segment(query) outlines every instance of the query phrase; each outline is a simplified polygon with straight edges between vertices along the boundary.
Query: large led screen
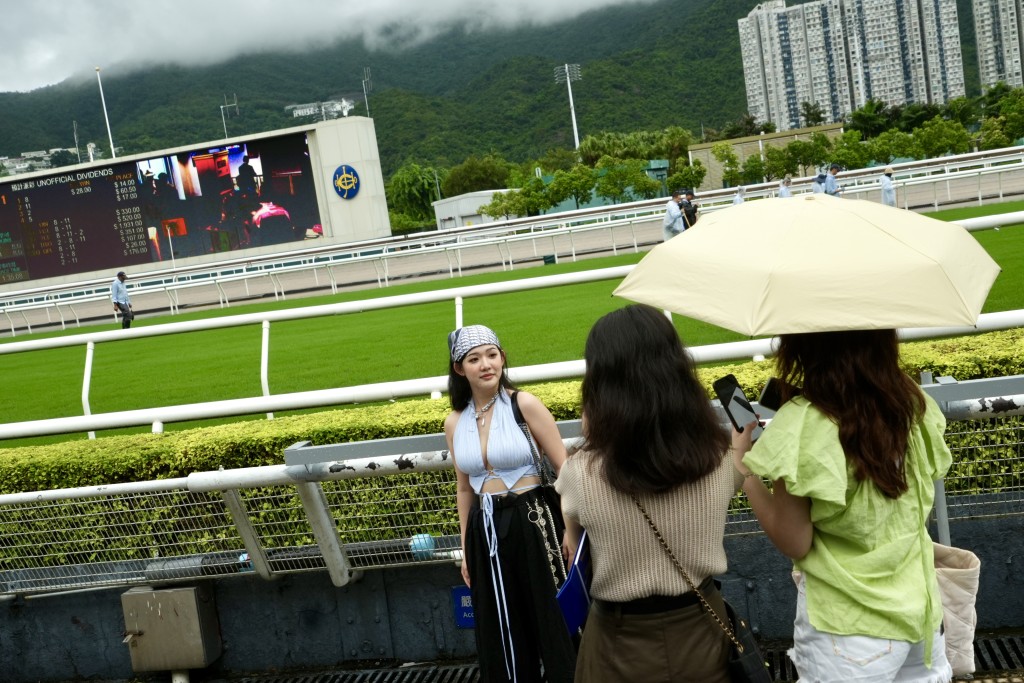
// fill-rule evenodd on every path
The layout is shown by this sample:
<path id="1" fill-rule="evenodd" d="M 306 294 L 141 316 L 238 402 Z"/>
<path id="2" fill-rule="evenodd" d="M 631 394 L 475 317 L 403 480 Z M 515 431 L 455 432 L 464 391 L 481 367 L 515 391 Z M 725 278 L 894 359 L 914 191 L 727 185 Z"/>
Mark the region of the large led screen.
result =
<path id="1" fill-rule="evenodd" d="M 165 156 L 28 179 L 0 185 L 0 284 L 101 270 L 116 271 L 144 264 L 162 263 L 171 268 L 177 259 L 315 239 L 322 235 L 308 146 L 304 132 L 221 147 L 200 149 Z"/>

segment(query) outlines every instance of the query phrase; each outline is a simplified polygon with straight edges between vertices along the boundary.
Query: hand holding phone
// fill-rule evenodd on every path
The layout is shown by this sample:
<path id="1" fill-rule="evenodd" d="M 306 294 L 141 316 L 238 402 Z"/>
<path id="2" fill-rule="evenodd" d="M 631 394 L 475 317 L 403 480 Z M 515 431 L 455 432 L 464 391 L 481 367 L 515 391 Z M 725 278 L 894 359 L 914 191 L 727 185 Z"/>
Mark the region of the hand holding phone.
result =
<path id="1" fill-rule="evenodd" d="M 751 435 L 751 441 L 756 440 L 761 434 L 763 430 L 756 414 L 743 392 L 734 375 L 730 374 L 713 382 L 713 388 L 730 420 L 737 432 L 743 433 L 746 426 L 752 422 L 756 423 Z"/>

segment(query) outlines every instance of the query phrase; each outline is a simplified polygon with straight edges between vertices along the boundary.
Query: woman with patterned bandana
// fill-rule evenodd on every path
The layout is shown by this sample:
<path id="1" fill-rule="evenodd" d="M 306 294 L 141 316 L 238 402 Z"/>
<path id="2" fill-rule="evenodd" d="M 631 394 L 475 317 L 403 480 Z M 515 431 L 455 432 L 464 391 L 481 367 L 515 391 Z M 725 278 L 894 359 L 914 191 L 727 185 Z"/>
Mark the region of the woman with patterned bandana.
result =
<path id="1" fill-rule="evenodd" d="M 556 582 L 564 581 L 565 569 L 561 547 L 563 529 L 559 509 L 552 509 L 543 493 L 529 438 L 515 417 L 516 403 L 539 452 L 544 453 L 557 475 L 567 455 L 553 417 L 541 401 L 529 393 L 516 391 L 506 375 L 506 356 L 494 331 L 479 324 L 456 329 L 449 336 L 449 394 L 453 410 L 444 422 L 448 447 L 453 456 L 457 477 L 457 501 L 463 552 L 462 575 L 472 594 L 476 641 L 482 681 L 528 683 L 573 681 L 576 653 L 556 600 Z"/>

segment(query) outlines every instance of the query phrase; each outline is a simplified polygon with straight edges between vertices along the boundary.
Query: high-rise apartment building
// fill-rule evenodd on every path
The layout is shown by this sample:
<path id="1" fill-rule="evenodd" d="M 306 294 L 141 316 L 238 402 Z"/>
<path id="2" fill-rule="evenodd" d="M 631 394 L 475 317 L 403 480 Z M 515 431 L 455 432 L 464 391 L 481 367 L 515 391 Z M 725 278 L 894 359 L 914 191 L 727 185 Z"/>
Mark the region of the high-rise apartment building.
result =
<path id="1" fill-rule="evenodd" d="M 1021 32 L 1024 7 L 1021 0 L 973 0 L 973 9 L 979 68 L 979 76 L 982 87 L 987 87 L 1002 82 L 1012 87 L 1024 87 L 1024 73 L 1022 73 L 1021 54 L 1024 47 L 1024 36 Z"/>
<path id="2" fill-rule="evenodd" d="M 785 0 L 766 0 L 738 22 L 749 112 L 760 121 L 772 121 L 781 130 L 800 127 L 802 102 L 819 104 L 828 121 L 838 121 L 871 98 L 898 105 L 914 102 L 942 103 L 965 94 L 965 89 L 955 0 L 817 0 L 787 8 Z"/>

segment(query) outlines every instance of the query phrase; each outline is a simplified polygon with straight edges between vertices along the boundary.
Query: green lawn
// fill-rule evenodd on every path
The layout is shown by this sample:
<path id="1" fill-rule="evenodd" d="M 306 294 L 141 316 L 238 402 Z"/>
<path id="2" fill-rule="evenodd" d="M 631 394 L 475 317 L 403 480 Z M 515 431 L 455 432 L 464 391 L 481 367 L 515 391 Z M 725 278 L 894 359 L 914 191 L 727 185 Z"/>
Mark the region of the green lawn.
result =
<path id="1" fill-rule="evenodd" d="M 446 372 L 446 335 L 454 325 L 454 306 L 448 302 L 272 324 L 269 380 L 272 393 L 284 393 L 440 375 Z M 96 345 L 90 406 L 95 413 L 245 397 L 259 395 L 260 325 Z M 464 322 L 488 324 L 499 333 L 513 366 L 579 359 L 590 327 L 602 315 L 629 302 L 610 296 L 617 280 L 468 299 L 464 305 Z M 0 356 L 0 420 L 4 423 L 82 414 L 81 391 L 86 349 L 79 347 Z M 167 316 L 139 318 L 138 326 L 363 299 L 636 263 L 643 255 L 628 254 L 584 261 L 411 284 L 288 301 L 266 302 Z M 1003 268 L 985 307 L 985 311 L 1024 309 L 1024 230 L 1015 228 L 977 232 L 975 236 Z M 739 340 L 739 335 L 707 324 L 676 317 L 676 326 L 687 345 L 700 345 Z M 993 212 L 993 206 L 942 212 L 936 216 L 947 220 Z M 78 329 L 31 335 L 35 338 L 78 333 Z M 1002 203 L 998 212 L 1024 208 Z M 0 447 L 24 444 L 20 441 L 0 442 Z M 109 323 L 91 329 L 114 329 Z M 170 430 L 189 425 L 167 425 Z"/>

